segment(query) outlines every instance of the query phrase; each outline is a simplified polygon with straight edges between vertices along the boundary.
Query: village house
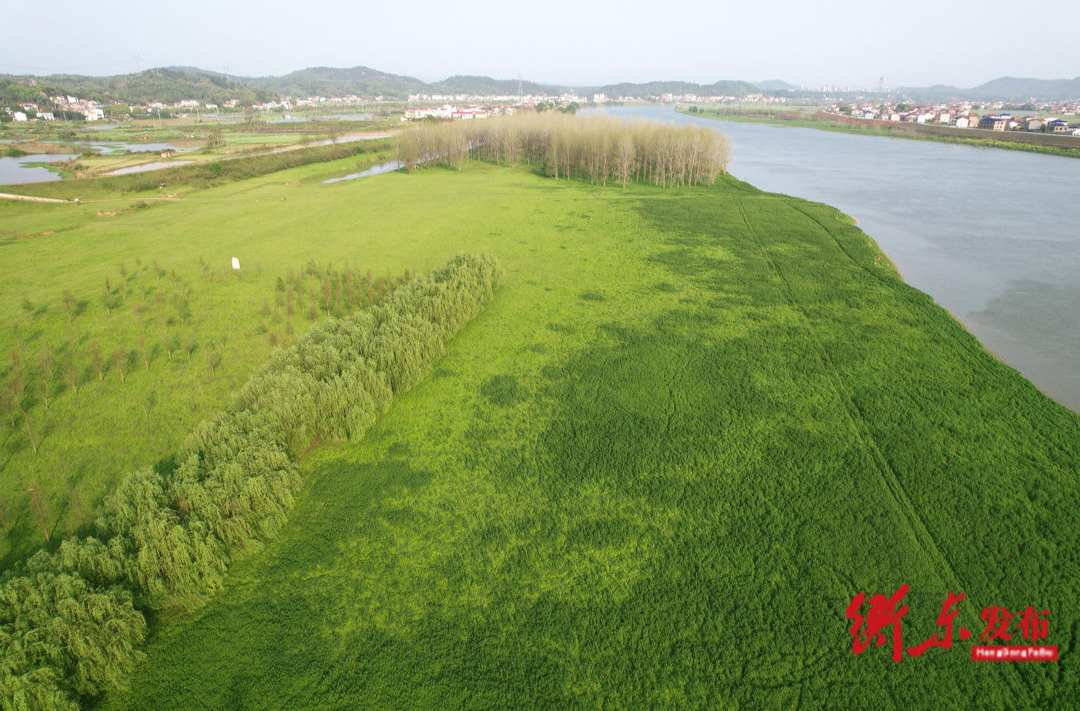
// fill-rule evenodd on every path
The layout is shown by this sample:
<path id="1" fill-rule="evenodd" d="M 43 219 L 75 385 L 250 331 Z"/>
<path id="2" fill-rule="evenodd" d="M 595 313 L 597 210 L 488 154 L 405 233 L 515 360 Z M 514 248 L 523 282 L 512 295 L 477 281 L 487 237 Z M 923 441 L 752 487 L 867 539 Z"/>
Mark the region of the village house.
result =
<path id="1" fill-rule="evenodd" d="M 988 115 L 979 120 L 978 127 L 981 129 L 1000 131 L 1004 131 L 1011 117 L 1004 115 Z"/>

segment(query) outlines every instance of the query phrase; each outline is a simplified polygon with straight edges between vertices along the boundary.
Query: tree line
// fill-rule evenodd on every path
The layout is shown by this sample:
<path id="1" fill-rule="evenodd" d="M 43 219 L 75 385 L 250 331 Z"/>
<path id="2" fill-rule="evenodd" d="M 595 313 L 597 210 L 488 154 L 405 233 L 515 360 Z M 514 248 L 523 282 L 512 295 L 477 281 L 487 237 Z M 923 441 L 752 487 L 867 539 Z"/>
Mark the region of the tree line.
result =
<path id="1" fill-rule="evenodd" d="M 546 112 L 485 119 L 421 125 L 402 134 L 397 145 L 399 159 L 410 172 L 428 165 L 440 164 L 461 169 L 467 160 L 474 159 L 513 166 L 519 163 L 540 166 L 550 177 L 583 179 L 595 184 L 620 183 L 624 188 L 630 181 L 666 187 L 703 184 L 709 185 L 726 173 L 730 155 L 730 141 L 725 135 L 705 127 L 669 125 L 644 121 L 623 121 L 608 117 L 582 117 Z"/>
<path id="2" fill-rule="evenodd" d="M 253 542 L 271 540 L 282 527 L 301 483 L 294 461 L 315 442 L 360 437 L 389 406 L 392 396 L 421 380 L 444 350 L 446 342 L 487 304 L 502 278 L 501 268 L 491 256 L 458 255 L 440 268 L 392 291 L 383 301 L 346 318 L 322 320 L 288 348 L 279 349 L 237 394 L 228 408 L 196 427 L 183 444 L 170 472 L 145 467 L 127 475 L 107 502 L 91 536 L 64 540 L 55 553 L 41 551 L 0 578 L 0 705 L 5 709 L 77 709 L 79 701 L 114 687 L 139 656 L 138 648 L 146 634 L 145 610 L 186 609 L 218 588 L 233 557 Z"/>

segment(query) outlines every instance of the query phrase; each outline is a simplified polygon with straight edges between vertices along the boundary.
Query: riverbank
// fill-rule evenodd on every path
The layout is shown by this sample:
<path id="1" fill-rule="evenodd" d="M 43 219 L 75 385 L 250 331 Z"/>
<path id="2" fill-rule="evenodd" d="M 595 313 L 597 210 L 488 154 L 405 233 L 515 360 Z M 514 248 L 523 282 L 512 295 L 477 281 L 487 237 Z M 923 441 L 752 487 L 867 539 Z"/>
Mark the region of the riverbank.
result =
<path id="1" fill-rule="evenodd" d="M 489 706 L 673 708 L 722 706 L 725 701 L 758 708 L 789 708 L 791 686 L 759 681 L 810 674 L 800 697 L 804 709 L 883 704 L 904 694 L 959 707 L 976 686 L 989 703 L 1012 708 L 1029 698 L 1046 705 L 1075 696 L 1075 676 L 1052 677 L 1050 664 L 1028 669 L 1016 690 L 989 665 L 971 665 L 965 646 L 930 650 L 936 665 L 905 659 L 906 676 L 881 676 L 889 650 L 872 647 L 859 659 L 845 643 L 844 611 L 857 591 L 892 594 L 902 581 L 913 586 L 905 629 L 913 644 L 930 637 L 946 591 L 966 593 L 959 624 L 1000 599 L 1045 600 L 1062 631 L 1077 623 L 1076 568 L 1030 557 L 1018 568 L 1012 549 L 1072 550 L 1079 543 L 1075 495 L 1080 421 L 997 360 L 927 296 L 899 280 L 871 239 L 831 206 L 758 190 L 730 177 L 700 188 L 603 187 L 543 177 L 529 170 L 470 164 L 460 172 L 440 167 L 333 185 L 303 183 L 277 202 L 283 176 L 192 203 L 184 212 L 193 251 L 250 233 L 265 254 L 288 250 L 290 260 L 262 260 L 264 288 L 309 253 L 292 223 L 279 218 L 257 230 L 209 231 L 226 200 L 243 216 L 268 208 L 280 214 L 299 208 L 323 258 L 338 262 L 358 252 L 376 268 L 429 267 L 459 249 L 497 252 L 508 279 L 484 313 L 452 342 L 432 377 L 401 396 L 362 441 L 326 443 L 299 464 L 306 486 L 279 537 L 236 565 L 223 589 L 195 616 L 167 619 L 155 632 L 127 689 L 101 700 L 99 709 L 228 707 L 237 692 L 254 708 L 285 698 L 301 708 L 464 706 L 481 689 Z M 811 669 L 791 670 L 786 659 L 816 649 Z M 117 229 L 114 237 L 127 244 L 145 232 Z M 798 632 L 762 621 L 800 619 Z"/>
<path id="2" fill-rule="evenodd" d="M 25 326 L 0 333 L 0 348 L 20 351 L 29 393 L 7 436 L 4 544 L 40 545 L 45 536 L 30 491 L 42 502 L 54 541 L 84 530 L 120 476 L 146 461 L 172 467 L 166 456 L 202 417 L 222 406 L 270 353 L 327 318 L 365 307 L 382 273 L 411 279 L 462 251 L 491 252 L 503 263 L 508 279 L 485 311 L 450 343 L 432 375 L 401 394 L 357 442 L 326 442 L 297 464 L 306 483 L 277 539 L 239 555 L 220 592 L 195 614 L 157 617 L 144 662 L 95 709 L 231 707 L 239 693 L 251 707 L 271 707 L 284 698 L 297 708 L 467 705 L 483 689 L 485 705 L 565 707 L 790 707 L 791 687 L 759 682 L 812 673 L 800 697 L 805 708 L 859 705 L 905 694 L 958 707 L 973 687 L 1002 708 L 1019 706 L 1020 694 L 958 650 L 930 650 L 938 665 L 904 662 L 914 673 L 881 681 L 882 649 L 854 659 L 837 622 L 856 591 L 893 593 L 897 575 L 914 587 L 906 629 L 914 640 L 930 637 L 945 589 L 969 594 L 960 615 L 1009 599 L 1048 605 L 1062 631 L 1077 625 L 1077 567 L 1029 557 L 1017 568 L 1013 549 L 1076 550 L 1080 418 L 1046 398 L 1016 371 L 1001 364 L 927 295 L 903 283 L 873 239 L 829 205 L 765 191 L 727 175 L 710 187 L 598 186 L 478 162 L 325 185 L 388 148 L 321 163 L 344 146 L 310 148 L 312 162 L 265 173 L 301 156 L 291 152 L 230 165 L 206 182 L 199 166 L 176 169 L 168 188 L 185 187 L 184 202 L 139 203 L 136 176 L 83 182 L 82 190 L 110 196 L 117 206 L 0 203 L 10 240 L 0 278 L 0 313 Z M 1044 705 L 1075 697 L 1075 676 L 1044 677 L 1040 666 L 1023 692 Z M 47 353 L 57 355 L 58 388 L 37 388 Z M 818 650 L 809 668 L 792 671 L 788 661 L 808 648 Z M 767 620 L 800 619 L 798 634 Z"/>
<path id="3" fill-rule="evenodd" d="M 734 143 L 732 173 L 764 189 L 832 204 L 858 219 L 859 225 L 879 242 L 910 284 L 932 295 L 988 347 L 1065 406 L 1080 413 L 1080 292 L 1075 277 L 1080 267 L 1080 238 L 1066 226 L 1080 222 L 1080 204 L 1074 199 L 1077 186 L 1076 162 L 1015 150 L 979 150 L 943 142 L 895 140 L 836 131 L 811 131 L 760 121 L 723 122 L 659 107 L 611 109 L 605 113 L 627 118 L 709 125 L 730 135 Z"/>
<path id="4" fill-rule="evenodd" d="M 821 111 L 809 114 L 793 110 L 757 110 L 753 109 L 732 111 L 703 110 L 693 111 L 682 107 L 674 109 L 679 113 L 690 116 L 722 121 L 765 124 L 805 128 L 850 134 L 878 136 L 1010 150 L 1075 158 L 1080 158 L 1080 137 L 1075 140 L 1076 146 L 1044 144 L 1030 141 L 1037 138 L 1054 140 L 1060 138 L 1072 143 L 1069 136 L 1045 136 L 1041 134 L 1022 134 L 1009 135 L 1014 132 L 985 131 L 978 129 L 960 129 L 894 122 L 867 121 L 832 115 Z M 974 135 L 949 135 L 950 131 L 970 132 Z"/>

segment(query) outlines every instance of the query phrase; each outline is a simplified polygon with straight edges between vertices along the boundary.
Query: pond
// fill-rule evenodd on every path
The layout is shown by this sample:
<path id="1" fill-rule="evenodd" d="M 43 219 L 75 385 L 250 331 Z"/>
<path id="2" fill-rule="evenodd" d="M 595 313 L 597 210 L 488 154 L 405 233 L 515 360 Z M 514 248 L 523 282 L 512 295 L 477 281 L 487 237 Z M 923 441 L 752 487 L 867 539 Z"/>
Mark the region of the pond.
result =
<path id="1" fill-rule="evenodd" d="M 42 166 L 33 164 L 56 162 L 62 162 L 71 158 L 77 157 L 77 154 L 34 154 L 17 157 L 0 157 L 0 185 L 53 181 L 62 179 L 60 175 Z"/>
<path id="2" fill-rule="evenodd" d="M 324 184 L 331 184 L 355 179 L 364 177 L 368 177 L 398 170 L 405 165 L 400 161 L 396 160 L 376 165 L 363 171 L 321 181 Z"/>
<path id="3" fill-rule="evenodd" d="M 175 167 L 189 164 L 196 162 L 189 160 L 182 160 L 180 161 L 161 161 L 143 164 L 115 170 L 106 174 L 106 176 L 117 176 L 151 171 L 161 169 Z"/>

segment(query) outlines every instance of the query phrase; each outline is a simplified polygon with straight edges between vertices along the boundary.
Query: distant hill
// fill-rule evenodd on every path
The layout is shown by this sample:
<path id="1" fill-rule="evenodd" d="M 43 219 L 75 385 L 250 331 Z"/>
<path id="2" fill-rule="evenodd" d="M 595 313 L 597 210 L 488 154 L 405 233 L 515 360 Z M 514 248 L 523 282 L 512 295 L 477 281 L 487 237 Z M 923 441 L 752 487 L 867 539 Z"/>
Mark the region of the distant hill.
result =
<path id="1" fill-rule="evenodd" d="M 311 67 L 280 76 L 255 77 L 229 76 L 193 67 L 157 68 L 131 74 L 101 77 L 73 75 L 27 76 L 0 75 L 0 102 L 35 101 L 44 95 L 68 94 L 109 103 L 143 103 L 154 100 L 170 103 L 185 99 L 218 103 L 235 98 L 243 105 L 283 97 L 329 96 L 353 94 L 366 97 L 380 96 L 402 100 L 413 94 L 517 95 L 520 80 L 458 74 L 430 84 L 414 77 L 389 73 L 361 65 L 349 68 Z M 625 82 L 598 86 L 569 86 L 520 81 L 521 93 L 535 95 L 556 95 L 572 90 L 590 99 L 594 93 L 605 93 L 610 98 L 628 97 L 640 99 L 668 94 L 709 96 L 718 95 L 740 97 L 760 92 L 790 96 L 820 96 L 820 92 L 807 92 L 785 81 L 774 79 L 755 83 L 727 80 L 706 84 L 678 81 Z M 946 85 L 923 87 L 901 87 L 892 93 L 918 100 L 945 100 L 949 99 L 1023 101 L 1030 99 L 1080 99 L 1080 78 L 1052 80 L 1002 77 L 969 89 Z"/>
<path id="2" fill-rule="evenodd" d="M 1010 100 L 1045 99 L 1080 99 L 1080 78 L 1048 80 L 1029 78 L 1002 77 L 990 81 L 969 90 L 974 98 Z"/>
<path id="3" fill-rule="evenodd" d="M 928 87 L 900 87 L 895 92 L 912 98 L 934 100 L 957 99 L 976 101 L 1026 101 L 1030 99 L 1053 100 L 1065 100 L 1080 99 L 1080 78 L 1048 80 L 1031 78 L 1001 77 L 971 88 L 965 89 L 948 85 L 936 85 Z"/>
<path id="4" fill-rule="evenodd" d="M 0 76 L 0 88 L 6 84 L 9 90 L 1 93 L 17 93 L 28 101 L 54 95 L 72 95 L 105 103 L 144 103 L 155 100 L 170 103 L 187 99 L 217 103 L 236 98 L 244 105 L 265 99 L 264 93 L 219 74 L 192 67 L 168 67 L 151 69 L 131 74 L 100 77 L 61 74 L 37 77 L 15 76 Z"/>
<path id="5" fill-rule="evenodd" d="M 644 98 L 666 94 L 680 95 L 685 94 L 695 94 L 700 96 L 723 95 L 740 97 L 760 91 L 754 85 L 747 82 L 722 80 L 709 84 L 700 84 L 682 81 L 656 81 L 641 83 L 625 83 L 611 84 L 598 87 L 578 87 L 578 91 L 586 94 L 597 93 L 605 93 L 611 98 L 625 97 Z"/>
<path id="6" fill-rule="evenodd" d="M 298 70 L 282 76 L 253 77 L 229 76 L 192 67 L 172 67 L 149 70 L 133 74 L 105 77 L 62 75 L 40 77 L 0 75 L 0 101 L 8 97 L 29 100 L 42 94 L 68 94 L 104 102 L 141 103 L 154 100 L 171 103 L 184 99 L 220 102 L 234 98 L 245 104 L 281 97 L 352 95 L 405 99 L 412 94 L 518 95 L 519 91 L 527 95 L 556 95 L 572 90 L 589 98 L 595 93 L 604 93 L 613 98 L 621 97 L 644 98 L 666 94 L 682 94 L 743 96 L 761 91 L 759 87 L 745 81 L 717 81 L 709 85 L 682 81 L 656 81 L 641 83 L 622 83 L 588 87 L 574 87 L 471 75 L 456 75 L 437 82 L 426 83 L 414 77 L 393 74 L 363 66 L 347 68 L 315 67 Z M 4 92 L 5 80 L 10 91 Z"/>
<path id="7" fill-rule="evenodd" d="M 519 91 L 519 79 L 496 79 L 488 76 L 456 75 L 437 82 L 425 83 L 416 78 L 390 74 L 366 67 L 339 69 L 321 67 L 302 70 L 280 77 L 249 78 L 237 77 L 237 81 L 249 86 L 273 91 L 283 96 L 329 95 L 350 93 L 367 96 L 380 95 L 397 98 L 405 98 L 410 94 L 518 95 Z M 589 97 L 594 93 L 605 93 L 610 97 L 625 96 L 639 98 L 661 95 L 665 93 L 711 95 L 718 94 L 740 96 L 759 91 L 754 85 L 740 81 L 721 81 L 707 85 L 678 81 L 658 81 L 642 83 L 623 83 L 589 87 L 576 87 L 520 81 L 520 91 L 527 95 L 556 95 L 573 90 Z"/>
<path id="8" fill-rule="evenodd" d="M 775 79 L 773 80 L 760 81 L 754 83 L 755 86 L 763 91 L 801 91 L 801 88 L 782 80 Z"/>
<path id="9" fill-rule="evenodd" d="M 301 96 L 320 95 L 327 96 L 352 94 L 371 97 L 380 96 L 405 99 L 411 93 L 417 93 L 426 89 L 428 85 L 414 77 L 393 74 L 363 66 L 349 68 L 313 67 L 292 72 L 281 77 L 237 77 L 236 81 L 251 87 L 273 92 L 282 96 Z"/>
<path id="10" fill-rule="evenodd" d="M 511 79 L 503 80 L 498 80 L 485 76 L 468 76 L 456 75 L 439 82 L 427 85 L 426 93 L 447 94 L 500 95 L 519 95 L 519 81 Z M 537 95 L 560 94 L 569 88 L 564 86 L 545 85 L 527 81 L 520 81 L 520 92 L 526 95 Z"/>

